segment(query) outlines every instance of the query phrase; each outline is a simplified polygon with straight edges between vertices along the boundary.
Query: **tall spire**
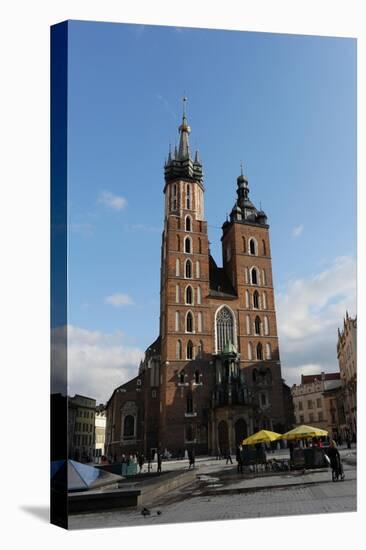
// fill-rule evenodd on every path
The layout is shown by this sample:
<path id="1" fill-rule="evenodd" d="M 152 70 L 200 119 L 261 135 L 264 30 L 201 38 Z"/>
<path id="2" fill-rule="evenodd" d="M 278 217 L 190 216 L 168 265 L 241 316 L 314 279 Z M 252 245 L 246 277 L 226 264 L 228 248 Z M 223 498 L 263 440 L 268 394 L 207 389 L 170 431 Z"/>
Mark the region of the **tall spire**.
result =
<path id="1" fill-rule="evenodd" d="M 184 160 L 190 158 L 189 141 L 188 137 L 191 130 L 187 122 L 185 105 L 187 101 L 187 97 L 185 95 L 182 100 L 183 102 L 183 110 L 182 123 L 179 127 L 180 137 L 178 155 L 179 160 Z"/>
<path id="2" fill-rule="evenodd" d="M 199 183 L 203 190 L 203 181 L 202 164 L 197 150 L 194 159 L 191 157 L 189 143 L 189 136 L 191 129 L 187 122 L 186 109 L 187 96 L 182 98 L 183 104 L 182 121 L 179 127 L 179 145 L 175 147 L 174 152 L 169 148 L 168 160 L 164 167 L 165 180 L 166 182 L 179 179 L 187 179 L 190 181 L 195 181 Z"/>

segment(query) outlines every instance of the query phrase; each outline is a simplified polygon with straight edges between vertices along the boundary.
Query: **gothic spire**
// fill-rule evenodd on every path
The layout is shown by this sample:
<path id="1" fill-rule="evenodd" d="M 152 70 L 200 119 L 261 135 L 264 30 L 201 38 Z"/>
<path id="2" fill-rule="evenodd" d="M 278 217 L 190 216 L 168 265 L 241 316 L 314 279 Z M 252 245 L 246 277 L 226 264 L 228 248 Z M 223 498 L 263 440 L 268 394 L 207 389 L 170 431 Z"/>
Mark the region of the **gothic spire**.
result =
<path id="1" fill-rule="evenodd" d="M 185 160 L 190 158 L 189 144 L 189 140 L 188 136 L 191 131 L 187 121 L 185 109 L 185 105 L 187 98 L 183 96 L 183 110 L 182 123 L 179 127 L 180 137 L 178 155 L 179 160 Z"/>

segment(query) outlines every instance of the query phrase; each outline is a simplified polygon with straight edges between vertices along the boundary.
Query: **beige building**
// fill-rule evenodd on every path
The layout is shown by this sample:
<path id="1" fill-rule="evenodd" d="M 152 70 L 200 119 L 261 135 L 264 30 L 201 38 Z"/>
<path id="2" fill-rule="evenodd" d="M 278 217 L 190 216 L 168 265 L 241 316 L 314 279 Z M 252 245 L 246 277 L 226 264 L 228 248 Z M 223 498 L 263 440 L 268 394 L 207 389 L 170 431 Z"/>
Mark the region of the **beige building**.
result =
<path id="1" fill-rule="evenodd" d="M 342 395 L 339 403 L 343 420 L 340 427 L 341 433 L 343 437 L 351 436 L 355 440 L 357 427 L 357 317 L 351 318 L 346 311 L 342 332 L 338 329 L 337 355 L 339 366 L 342 385 Z"/>
<path id="2" fill-rule="evenodd" d="M 95 462 L 100 462 L 102 456 L 105 455 L 105 446 L 106 424 L 106 410 L 104 405 L 99 405 L 96 407 L 95 418 L 95 450 L 94 454 L 95 458 Z"/>
<path id="3" fill-rule="evenodd" d="M 309 375 L 302 375 L 301 380 L 301 384 L 293 386 L 291 390 L 294 406 L 295 417 L 296 425 L 306 424 L 327 430 L 331 434 L 337 433 L 339 421 L 337 407 L 337 394 L 340 392 L 341 382 L 339 373 L 325 373 L 323 372 L 319 374 Z"/>
<path id="4" fill-rule="evenodd" d="M 94 456 L 94 447 L 95 441 L 94 437 L 95 421 L 96 400 L 91 398 L 76 394 L 74 397 L 68 397 L 68 441 L 69 445 L 68 454 L 69 458 L 82 462 L 88 462 L 93 460 Z"/>

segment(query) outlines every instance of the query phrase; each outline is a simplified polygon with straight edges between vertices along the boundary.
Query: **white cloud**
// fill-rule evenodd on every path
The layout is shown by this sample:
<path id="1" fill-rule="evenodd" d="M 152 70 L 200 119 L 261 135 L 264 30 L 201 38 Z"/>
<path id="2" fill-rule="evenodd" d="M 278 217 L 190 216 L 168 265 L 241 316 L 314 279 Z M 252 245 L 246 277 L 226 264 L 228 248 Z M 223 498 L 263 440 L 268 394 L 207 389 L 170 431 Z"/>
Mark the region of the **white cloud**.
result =
<path id="1" fill-rule="evenodd" d="M 298 225 L 300 226 L 297 226 L 293 229 L 292 234 L 293 237 L 296 238 L 298 237 L 303 233 L 304 227 L 303 225 Z"/>
<path id="2" fill-rule="evenodd" d="M 116 387 L 132 378 L 137 374 L 140 361 L 143 357 L 144 353 L 141 349 L 127 345 L 123 340 L 124 336 L 122 332 L 118 331 L 112 334 L 104 333 L 100 331 L 92 331 L 70 325 L 53 330 L 52 349 L 54 364 L 62 365 L 65 358 L 65 345 L 67 333 L 67 357 L 68 395 L 78 393 L 95 399 L 99 402 L 106 402 Z"/>
<path id="3" fill-rule="evenodd" d="M 283 376 L 289 383 L 299 383 L 301 374 L 315 372 L 338 372 L 338 365 L 336 353 L 337 335 L 337 328 L 342 326 L 345 310 L 356 313 L 356 261 L 350 257 L 337 257 L 327 269 L 307 279 L 300 279 L 289 281 L 286 289 L 277 296 L 277 308 L 279 339 Z"/>
<path id="4" fill-rule="evenodd" d="M 132 305 L 134 304 L 133 300 L 129 295 L 122 293 L 116 293 L 105 298 L 105 303 L 112 305 L 115 307 L 122 307 L 128 305 Z"/>
<path id="5" fill-rule="evenodd" d="M 105 205 L 105 206 L 114 210 L 119 210 L 117 211 L 124 209 L 127 204 L 127 200 L 124 197 L 115 195 L 107 191 L 103 191 L 100 195 L 98 199 L 98 203 L 99 202 Z"/>

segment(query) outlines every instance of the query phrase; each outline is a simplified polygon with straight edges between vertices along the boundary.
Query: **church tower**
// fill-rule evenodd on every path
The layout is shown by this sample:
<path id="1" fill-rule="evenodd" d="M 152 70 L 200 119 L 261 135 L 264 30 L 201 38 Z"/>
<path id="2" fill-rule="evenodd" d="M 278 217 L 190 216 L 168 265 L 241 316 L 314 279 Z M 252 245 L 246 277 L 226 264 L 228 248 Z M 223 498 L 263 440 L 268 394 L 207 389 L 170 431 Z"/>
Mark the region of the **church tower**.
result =
<path id="1" fill-rule="evenodd" d="M 187 121 L 184 98 L 182 123 L 179 127 L 179 147 L 171 151 L 165 164 L 165 203 L 164 226 L 162 238 L 161 271 L 161 301 L 160 324 L 161 352 L 160 417 L 159 443 L 164 448 L 184 448 L 194 443 L 197 448 L 207 449 L 207 411 L 211 386 L 210 374 L 204 369 L 206 348 L 210 347 L 210 339 L 208 335 L 208 308 L 205 304 L 205 298 L 209 293 L 209 261 L 207 223 L 204 218 L 204 191 L 202 165 L 197 150 L 193 158 L 190 151 L 189 140 L 190 128 Z"/>

